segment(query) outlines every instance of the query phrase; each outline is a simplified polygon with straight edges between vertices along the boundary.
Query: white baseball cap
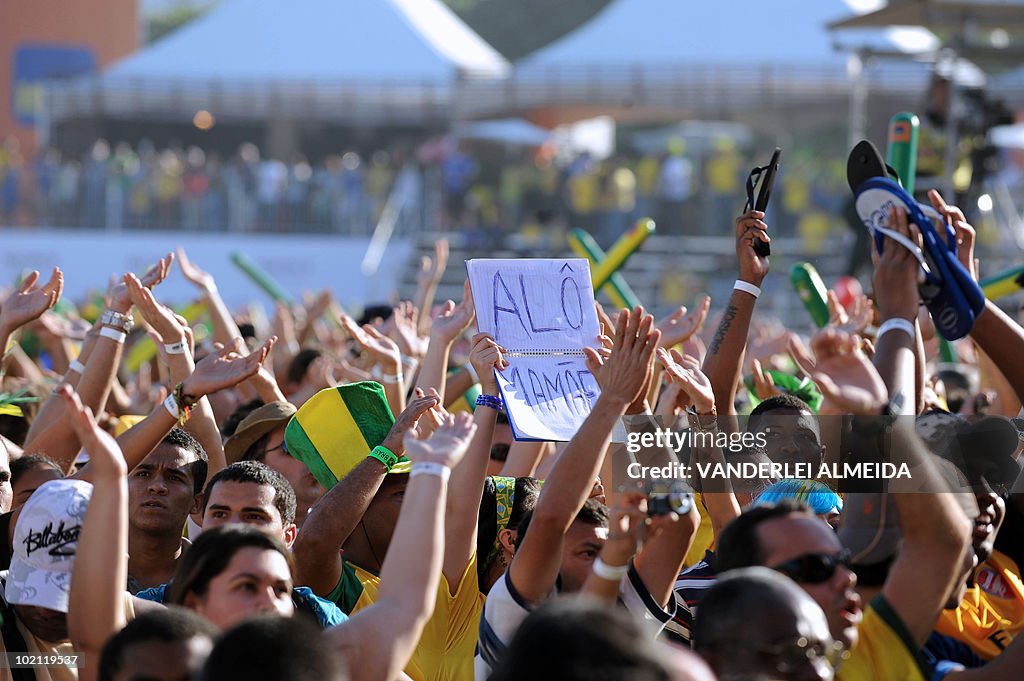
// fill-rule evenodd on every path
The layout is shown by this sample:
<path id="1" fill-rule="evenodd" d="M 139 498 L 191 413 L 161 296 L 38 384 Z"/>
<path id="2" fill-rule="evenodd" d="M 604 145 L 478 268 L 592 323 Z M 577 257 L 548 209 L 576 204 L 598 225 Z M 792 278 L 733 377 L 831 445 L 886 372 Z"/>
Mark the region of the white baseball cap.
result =
<path id="1" fill-rule="evenodd" d="M 8 603 L 41 607 L 67 613 L 72 570 L 78 540 L 93 488 L 91 484 L 80 480 L 60 479 L 46 482 L 35 491 L 23 507 L 15 528 L 13 554 L 5 588 L 5 598 Z"/>

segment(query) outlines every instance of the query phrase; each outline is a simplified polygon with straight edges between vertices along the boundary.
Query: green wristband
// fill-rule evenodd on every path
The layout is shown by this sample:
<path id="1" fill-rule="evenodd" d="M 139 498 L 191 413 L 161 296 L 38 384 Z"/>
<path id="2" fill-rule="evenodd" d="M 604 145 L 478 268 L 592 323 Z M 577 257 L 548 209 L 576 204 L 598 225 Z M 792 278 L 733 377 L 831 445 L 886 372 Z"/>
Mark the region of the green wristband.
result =
<path id="1" fill-rule="evenodd" d="M 368 457 L 373 458 L 381 462 L 389 472 L 398 461 L 398 457 L 387 448 L 381 445 L 379 445 L 372 450 L 368 455 Z"/>

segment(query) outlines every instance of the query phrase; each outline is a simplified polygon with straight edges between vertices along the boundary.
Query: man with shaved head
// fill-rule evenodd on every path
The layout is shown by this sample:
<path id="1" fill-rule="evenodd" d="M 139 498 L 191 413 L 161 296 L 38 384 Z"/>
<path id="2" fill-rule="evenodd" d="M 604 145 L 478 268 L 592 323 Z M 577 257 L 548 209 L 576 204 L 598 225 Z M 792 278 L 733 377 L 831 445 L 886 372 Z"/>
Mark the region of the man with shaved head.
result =
<path id="1" fill-rule="evenodd" d="M 702 599 L 701 611 L 693 630 L 694 645 L 721 680 L 740 678 L 766 678 L 790 681 L 831 681 L 834 676 L 834 665 L 842 649 L 832 638 L 824 612 L 817 603 L 789 578 L 769 568 L 751 567 L 725 573 Z"/>

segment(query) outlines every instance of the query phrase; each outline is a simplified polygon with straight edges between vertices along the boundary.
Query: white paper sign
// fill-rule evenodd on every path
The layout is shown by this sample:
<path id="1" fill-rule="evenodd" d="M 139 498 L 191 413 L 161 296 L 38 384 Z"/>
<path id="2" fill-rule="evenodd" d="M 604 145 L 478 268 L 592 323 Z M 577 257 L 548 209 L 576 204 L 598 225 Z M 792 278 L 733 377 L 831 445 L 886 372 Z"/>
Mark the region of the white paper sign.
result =
<path id="1" fill-rule="evenodd" d="M 583 347 L 598 347 L 599 326 L 596 314 L 588 260 L 582 259 L 478 259 L 467 261 L 467 265 L 479 330 L 490 334 L 507 350 L 508 368 L 497 373 L 498 383 L 516 440 L 567 441 L 573 437 L 591 410 L 600 392 L 595 379 L 586 367 Z"/>

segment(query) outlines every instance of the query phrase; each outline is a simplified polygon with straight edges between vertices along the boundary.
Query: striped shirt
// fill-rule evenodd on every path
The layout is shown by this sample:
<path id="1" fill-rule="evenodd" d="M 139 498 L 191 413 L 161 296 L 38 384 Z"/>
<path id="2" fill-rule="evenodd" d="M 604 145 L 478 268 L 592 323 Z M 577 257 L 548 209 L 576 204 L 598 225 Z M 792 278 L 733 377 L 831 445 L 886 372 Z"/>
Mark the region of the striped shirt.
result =
<path id="1" fill-rule="evenodd" d="M 714 552 L 709 549 L 700 561 L 682 572 L 678 577 L 674 586 L 674 596 L 676 603 L 675 616 L 667 623 L 665 630 L 667 639 L 685 645 L 690 645 L 691 632 L 698 603 L 703 594 L 716 583 L 717 573 L 714 567 Z"/>
<path id="2" fill-rule="evenodd" d="M 480 621 L 479 638 L 475 660 L 475 677 L 477 681 L 485 681 L 522 622 L 526 619 L 535 604 L 531 604 L 522 597 L 512 583 L 508 570 L 492 587 L 488 594 Z M 631 560 L 627 574 L 620 582 L 618 602 L 636 617 L 652 626 L 652 634 L 671 621 L 672 613 L 661 608 L 644 584 Z M 548 598 L 558 596 L 557 585 Z"/>

